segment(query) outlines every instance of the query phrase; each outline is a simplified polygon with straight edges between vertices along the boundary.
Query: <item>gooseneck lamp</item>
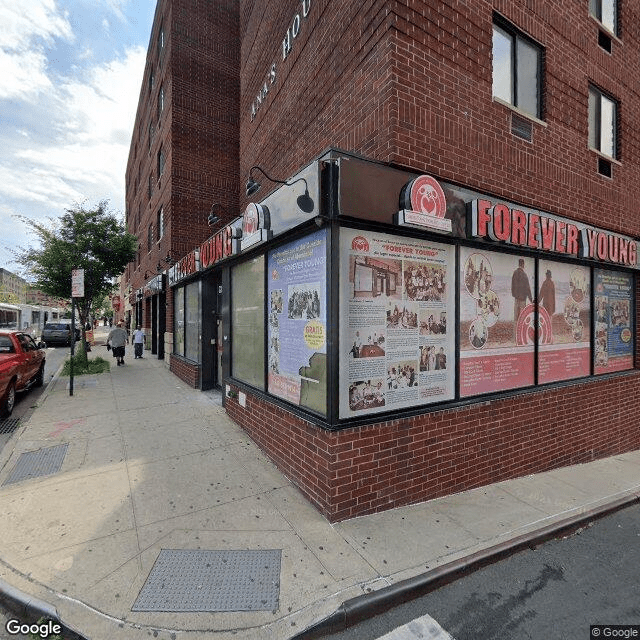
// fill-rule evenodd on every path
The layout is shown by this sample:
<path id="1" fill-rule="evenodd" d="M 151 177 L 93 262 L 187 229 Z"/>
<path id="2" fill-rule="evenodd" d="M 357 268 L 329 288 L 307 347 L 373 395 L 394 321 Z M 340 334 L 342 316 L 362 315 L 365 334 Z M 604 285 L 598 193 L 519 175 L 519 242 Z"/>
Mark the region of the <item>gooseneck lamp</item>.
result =
<path id="1" fill-rule="evenodd" d="M 312 212 L 314 208 L 314 203 L 309 194 L 308 190 L 308 186 L 305 178 L 299 178 L 290 182 L 276 179 L 269 176 L 260 166 L 255 165 L 250 168 L 246 186 L 246 194 L 249 198 L 261 188 L 261 184 L 255 180 L 252 174 L 254 170 L 260 171 L 266 178 L 272 182 L 289 186 L 292 186 L 298 182 L 304 182 L 305 186 L 305 192 L 297 198 L 297 203 L 300 209 L 306 213 Z"/>

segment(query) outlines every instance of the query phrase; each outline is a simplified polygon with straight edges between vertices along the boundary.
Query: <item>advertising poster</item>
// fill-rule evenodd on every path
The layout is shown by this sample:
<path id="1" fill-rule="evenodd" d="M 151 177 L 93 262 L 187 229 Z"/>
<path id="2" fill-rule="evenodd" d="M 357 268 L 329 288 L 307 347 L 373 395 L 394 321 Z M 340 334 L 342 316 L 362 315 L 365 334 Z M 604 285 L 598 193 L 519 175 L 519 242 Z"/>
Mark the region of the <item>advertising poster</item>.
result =
<path id="1" fill-rule="evenodd" d="M 540 260 L 538 278 L 539 288 L 539 315 L 540 337 L 538 360 L 538 383 L 544 383 L 571 379 L 590 375 L 591 310 L 590 305 L 590 269 L 584 266 Z"/>
<path id="2" fill-rule="evenodd" d="M 341 228 L 340 322 L 340 417 L 345 418 L 432 403 L 455 398 L 455 341 L 454 330 L 455 290 L 455 251 L 453 247 L 422 240 Z"/>
<path id="3" fill-rule="evenodd" d="M 462 247 L 460 265 L 460 397 L 518 388 L 534 384 L 534 346 L 535 338 L 534 271 L 534 259 Z"/>
<path id="4" fill-rule="evenodd" d="M 269 252 L 268 261 L 268 392 L 293 403 L 326 414 L 327 382 L 326 370 L 327 336 L 326 308 L 326 230 L 322 230 Z"/>
<path id="5" fill-rule="evenodd" d="M 595 279 L 594 283 L 595 291 L 594 303 L 595 307 L 595 374 L 609 373 L 633 368 L 633 328 L 631 323 L 633 280 L 632 276 L 624 273 L 601 270 L 595 270 Z"/>

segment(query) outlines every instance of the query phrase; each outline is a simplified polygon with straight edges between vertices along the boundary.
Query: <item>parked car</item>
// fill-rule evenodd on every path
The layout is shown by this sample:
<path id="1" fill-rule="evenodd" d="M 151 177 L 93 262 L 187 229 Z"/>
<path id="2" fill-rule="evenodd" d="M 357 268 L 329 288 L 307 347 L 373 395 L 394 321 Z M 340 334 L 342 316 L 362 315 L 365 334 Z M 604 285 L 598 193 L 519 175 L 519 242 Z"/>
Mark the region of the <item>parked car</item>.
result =
<path id="1" fill-rule="evenodd" d="M 15 402 L 16 392 L 27 390 L 34 386 L 42 386 L 44 382 L 44 373 L 46 356 L 43 343 L 36 343 L 31 336 L 23 332 L 15 331 L 0 331 L 0 416 L 5 417 L 12 413 Z"/>
<path id="2" fill-rule="evenodd" d="M 60 320 L 53 323 L 46 323 L 44 326 L 41 337 L 42 342 L 48 345 L 58 344 L 69 345 L 71 341 L 71 322 L 69 321 Z M 75 331 L 75 339 L 77 342 L 80 338 L 80 329 L 76 324 Z"/>

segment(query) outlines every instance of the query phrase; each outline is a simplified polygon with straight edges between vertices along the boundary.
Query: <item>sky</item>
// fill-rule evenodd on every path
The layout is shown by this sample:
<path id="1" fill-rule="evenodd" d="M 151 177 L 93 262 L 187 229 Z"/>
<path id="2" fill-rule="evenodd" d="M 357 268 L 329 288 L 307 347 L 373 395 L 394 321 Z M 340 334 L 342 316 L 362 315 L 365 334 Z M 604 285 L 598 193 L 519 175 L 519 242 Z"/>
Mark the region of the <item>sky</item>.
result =
<path id="1" fill-rule="evenodd" d="M 21 274 L 19 266 L 13 260 L 11 250 L 37 244 L 37 239 L 16 216 L 24 216 L 36 220 L 58 217 L 76 204 L 93 205 L 109 199 L 111 211 L 123 216 L 126 164 L 155 8 L 156 0 L 0 0 L 0 267 Z"/>

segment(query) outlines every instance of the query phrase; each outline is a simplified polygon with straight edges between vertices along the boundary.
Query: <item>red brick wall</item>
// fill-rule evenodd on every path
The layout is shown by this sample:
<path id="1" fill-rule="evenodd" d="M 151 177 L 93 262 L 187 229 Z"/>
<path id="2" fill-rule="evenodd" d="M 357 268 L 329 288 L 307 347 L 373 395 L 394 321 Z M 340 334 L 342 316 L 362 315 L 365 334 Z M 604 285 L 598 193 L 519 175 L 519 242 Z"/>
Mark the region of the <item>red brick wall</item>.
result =
<path id="1" fill-rule="evenodd" d="M 169 253 L 175 262 L 213 234 L 206 217 L 215 201 L 225 207 L 215 212 L 225 221 L 237 217 L 240 182 L 238 141 L 239 63 L 239 17 L 235 0 L 200 2 L 196 0 L 160 0 L 156 8 L 126 174 L 128 229 L 138 236 L 141 246 L 141 258 L 139 267 L 130 266 L 123 289 L 130 285 L 134 292 L 157 273 L 158 262 L 165 271 L 170 265 L 163 260 Z M 164 237 L 157 241 L 157 213 L 162 206 L 164 215 Z M 157 156 L 161 144 L 165 155 L 165 168 L 162 176 L 158 177 Z M 158 95 L 161 84 L 164 89 L 164 109 L 158 119 Z M 164 34 L 164 51 L 161 55 L 158 48 L 158 35 L 162 27 Z M 172 309 L 167 306 L 167 332 L 173 327 Z M 147 241 L 148 225 L 153 227 L 154 239 L 150 250 Z M 149 198 L 148 177 L 152 176 L 153 192 Z M 149 146 L 149 126 L 152 122 L 152 142 Z M 149 88 L 150 73 L 154 76 L 153 89 Z M 150 323 L 150 318 L 145 315 L 144 324 Z"/>
<path id="2" fill-rule="evenodd" d="M 631 373 L 626 376 L 545 390 L 428 414 L 333 432 L 326 431 L 249 394 L 244 410 L 235 399 L 226 399 L 226 409 L 230 416 L 243 427 L 276 464 L 329 520 L 336 521 L 435 498 L 508 479 L 592 460 L 640 448 L 640 430 L 637 426 L 640 404 L 636 391 L 640 378 L 640 373 Z"/>
<path id="3" fill-rule="evenodd" d="M 556 214 L 635 236 L 640 235 L 637 120 L 640 115 L 638 84 L 630 81 L 640 73 L 637 2 L 620 2 L 621 43 L 614 38 L 611 55 L 598 46 L 598 24 L 588 14 L 589 3 L 560 3 L 549 0 L 440 1 L 414 0 L 350 2 L 346 0 L 310 0 L 287 3 L 262 3 L 240 0 L 241 35 L 240 164 L 242 177 L 256 163 L 276 178 L 288 177 L 331 145 Z M 333 433 L 322 430 L 283 410 L 248 395 L 246 411 L 232 399 L 227 402 L 228 413 L 244 427 L 330 520 L 338 520 L 640 447 L 638 386 L 639 372 L 622 376 L 520 394 L 512 397 Z M 512 109 L 492 99 L 492 26 L 494 9 L 543 46 L 545 54 L 543 122 L 533 122 L 533 143 L 526 142 L 510 133 Z M 596 173 L 597 155 L 588 149 L 588 96 L 589 82 L 612 95 L 620 104 L 619 140 L 620 162 L 614 162 L 612 180 Z M 311 7 L 285 60 L 281 53 L 282 40 L 305 6 Z M 265 82 L 268 90 L 252 120 L 251 106 Z M 268 71 L 273 63 L 277 66 L 273 83 Z"/>
<path id="4" fill-rule="evenodd" d="M 193 388 L 199 388 L 200 382 L 200 373 L 201 369 L 199 365 L 172 354 L 170 356 L 170 371 L 176 375 L 180 379 Z"/>
<path id="5" fill-rule="evenodd" d="M 640 73 L 640 44 L 636 36 L 638 19 L 637 3 L 620 3 L 621 44 L 614 39 L 612 55 L 598 46 L 598 23 L 588 15 L 588 3 L 531 2 L 523 0 L 472 1 L 468 2 L 415 0 L 352 2 L 345 0 L 311 0 L 309 16 L 303 20 L 289 56 L 283 62 L 280 43 L 303 3 L 259 3 L 241 0 L 241 31 L 242 35 L 240 164 L 243 177 L 250 165 L 259 163 L 276 177 L 289 176 L 330 145 L 392 163 L 554 213 L 633 235 L 640 234 L 636 203 L 640 195 L 637 174 L 639 151 L 635 124 L 640 114 L 638 85 L 628 81 Z M 511 109 L 492 100 L 492 20 L 494 8 L 545 48 L 544 98 L 544 123 L 533 123 L 533 144 L 510 134 Z M 604 178 L 596 172 L 597 156 L 587 148 L 589 81 L 612 94 L 620 103 L 620 164 L 613 164 L 613 179 Z M 253 122 L 250 116 L 251 104 L 265 80 L 269 91 Z M 273 62 L 277 64 L 276 81 L 271 85 L 267 74 Z"/>
<path id="6" fill-rule="evenodd" d="M 258 3 L 241 0 L 241 32 L 243 36 L 241 56 L 241 90 L 240 113 L 241 122 L 240 159 L 241 176 L 246 176 L 251 165 L 259 164 L 274 178 L 288 177 L 330 145 L 366 153 L 371 157 L 387 160 L 392 147 L 393 71 L 391 54 L 394 44 L 389 32 L 393 19 L 387 0 L 363 3 L 344 0 L 311 0 L 309 16 L 301 20 L 298 34 L 286 59 L 282 60 L 282 41 L 297 15 L 302 13 L 302 2 Z M 251 104 L 266 81 L 269 92 L 252 123 Z M 276 81 L 271 85 L 268 70 L 276 63 Z"/>

